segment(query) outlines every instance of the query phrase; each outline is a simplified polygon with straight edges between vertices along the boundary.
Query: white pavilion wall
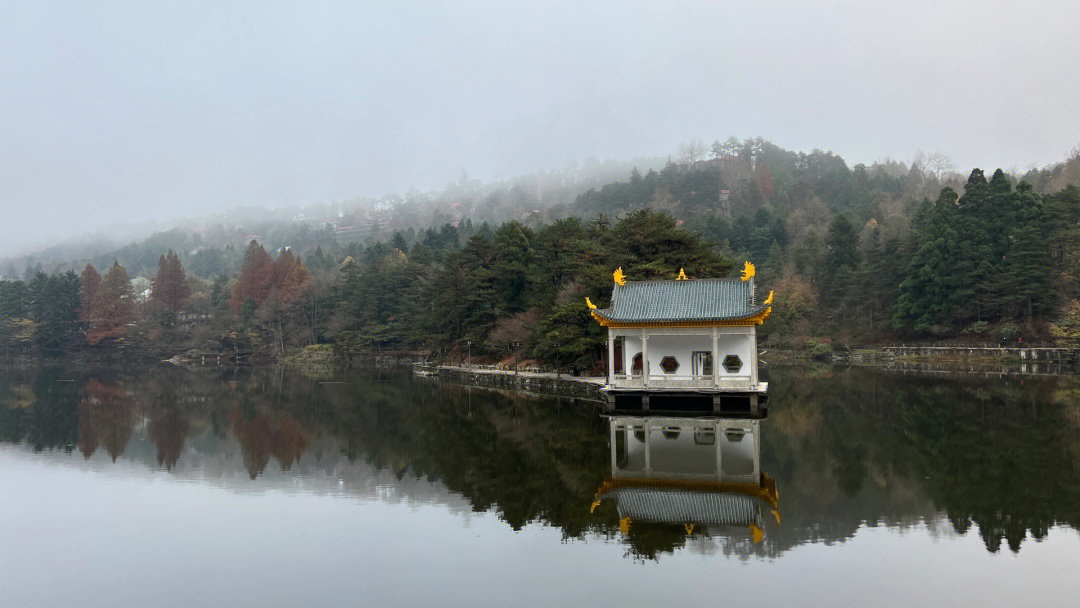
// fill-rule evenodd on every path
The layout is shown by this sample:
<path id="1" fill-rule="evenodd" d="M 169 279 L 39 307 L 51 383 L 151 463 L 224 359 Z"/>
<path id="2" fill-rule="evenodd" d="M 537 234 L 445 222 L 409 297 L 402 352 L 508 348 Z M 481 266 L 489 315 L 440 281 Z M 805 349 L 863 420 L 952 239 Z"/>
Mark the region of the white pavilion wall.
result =
<path id="1" fill-rule="evenodd" d="M 680 365 L 673 376 L 688 376 L 692 374 L 692 353 L 696 351 L 712 352 L 712 328 L 692 329 L 659 328 L 647 330 L 649 368 L 651 375 L 664 375 L 660 362 L 666 356 L 675 356 Z M 756 363 L 754 338 L 756 332 L 754 327 L 725 327 L 716 329 L 718 333 L 717 346 L 719 355 L 714 365 L 719 367 L 720 378 L 751 378 L 752 368 Z M 623 369 L 625 374 L 631 374 L 633 357 L 642 352 L 642 330 L 638 329 L 612 330 L 614 336 L 624 338 Z M 738 355 L 744 363 L 738 373 L 729 373 L 720 365 L 725 356 L 730 354 Z"/>
<path id="2" fill-rule="evenodd" d="M 649 335 L 647 347 L 650 375 L 667 375 L 660 366 L 661 360 L 667 356 L 674 356 L 680 365 L 673 376 L 688 376 L 692 374 L 691 360 L 693 351 L 704 351 L 711 352 L 712 348 L 711 330 L 707 335 Z"/>

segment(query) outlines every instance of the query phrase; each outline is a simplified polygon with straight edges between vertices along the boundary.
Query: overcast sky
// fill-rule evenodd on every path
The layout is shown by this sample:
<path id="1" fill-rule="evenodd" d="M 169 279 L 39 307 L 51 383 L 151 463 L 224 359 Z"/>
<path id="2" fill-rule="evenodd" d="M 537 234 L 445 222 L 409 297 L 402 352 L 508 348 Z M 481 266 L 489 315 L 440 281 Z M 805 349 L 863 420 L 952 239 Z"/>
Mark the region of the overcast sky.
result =
<path id="1" fill-rule="evenodd" d="M 463 173 L 482 179 L 505 177 L 591 158 L 626 158 L 674 153 L 687 140 L 761 136 L 795 150 L 829 149 L 854 163 L 893 158 L 908 160 L 919 150 L 947 153 L 959 168 L 1029 167 L 1059 161 L 1080 141 L 1080 3 L 911 3 L 830 3 L 702 2 L 675 4 L 615 2 L 581 6 L 581 2 L 408 3 L 272 4 L 135 2 L 131 4 L 0 2 L 0 256 L 127 219 L 138 222 L 203 215 L 235 206 L 305 204 L 443 186 Z"/>

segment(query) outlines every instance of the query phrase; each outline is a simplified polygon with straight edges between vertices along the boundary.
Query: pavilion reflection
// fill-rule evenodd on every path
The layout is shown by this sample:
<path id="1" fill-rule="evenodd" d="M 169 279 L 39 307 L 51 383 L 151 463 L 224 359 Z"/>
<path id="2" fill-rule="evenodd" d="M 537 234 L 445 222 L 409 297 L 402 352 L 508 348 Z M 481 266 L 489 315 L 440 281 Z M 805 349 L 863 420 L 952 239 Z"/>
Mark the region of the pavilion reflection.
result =
<path id="1" fill-rule="evenodd" d="M 746 530 L 755 545 L 764 539 L 765 519 L 769 516 L 779 523 L 778 496 L 774 480 L 761 471 L 760 444 L 760 420 L 738 419 L 611 416 L 609 420 L 610 440 L 610 475 L 598 488 L 591 508 L 594 512 L 606 502 L 613 503 L 618 514 L 620 529 L 624 535 L 633 536 L 632 530 L 652 526 L 682 526 L 685 534 L 730 535 L 734 529 Z"/>

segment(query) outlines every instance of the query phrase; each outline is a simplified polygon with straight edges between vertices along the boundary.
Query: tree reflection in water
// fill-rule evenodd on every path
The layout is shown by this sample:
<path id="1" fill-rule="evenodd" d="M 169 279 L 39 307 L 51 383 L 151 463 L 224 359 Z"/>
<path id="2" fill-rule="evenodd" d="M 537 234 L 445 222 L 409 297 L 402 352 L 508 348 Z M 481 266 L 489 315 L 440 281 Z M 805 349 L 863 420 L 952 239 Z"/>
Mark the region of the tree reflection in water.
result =
<path id="1" fill-rule="evenodd" d="M 725 526 L 689 517 L 627 523 L 614 500 L 596 502 L 598 489 L 612 476 L 609 423 L 589 403 L 521 398 L 418 379 L 407 373 L 352 372 L 335 384 L 314 382 L 294 373 L 269 370 L 194 372 L 173 367 L 85 372 L 57 368 L 0 374 L 0 440 L 36 450 L 78 451 L 89 460 L 101 446 L 114 461 L 130 446 L 149 439 L 157 455 L 132 454 L 175 473 L 186 463 L 235 457 L 231 445 L 240 446 L 239 466 L 258 485 L 273 457 L 281 471 L 302 476 L 301 458 L 311 466 L 341 458 L 369 463 L 400 478 L 428 480 L 464 497 L 476 511 L 493 511 L 515 530 L 534 522 L 558 527 L 568 539 L 594 533 L 623 541 L 634 556 L 651 559 L 693 543 L 697 550 L 772 557 L 802 543 L 846 541 L 863 525 L 903 527 L 947 521 L 959 534 L 975 529 L 989 551 L 1020 551 L 1027 537 L 1043 538 L 1054 525 L 1080 529 L 1080 382 L 1070 378 L 1001 378 L 905 376 L 879 370 L 855 369 L 841 371 L 775 366 L 770 370 L 771 414 L 760 431 L 760 472 L 769 474 L 781 499 L 782 519 L 763 509 L 761 543 L 748 526 Z"/>
<path id="2" fill-rule="evenodd" d="M 189 424 L 186 418 L 174 409 L 168 409 L 155 414 L 152 418 L 149 425 L 149 433 L 157 449 L 156 459 L 159 466 L 163 466 L 168 470 L 172 470 L 180 457 L 189 428 Z"/>
<path id="3" fill-rule="evenodd" d="M 271 456 L 278 461 L 283 471 L 288 471 L 294 462 L 300 459 L 308 444 L 307 435 L 299 423 L 287 413 L 280 413 L 273 424 L 264 414 L 249 410 L 245 413 L 241 408 L 234 408 L 228 413 L 233 433 L 241 447 L 245 467 L 253 480 L 263 472 Z"/>
<path id="4" fill-rule="evenodd" d="M 130 397 L 120 385 L 104 385 L 95 378 L 90 378 L 84 385 L 82 398 L 79 403 L 80 432 L 85 430 L 87 434 L 85 438 L 80 434 L 80 450 L 88 459 L 98 442 L 102 443 L 114 463 L 123 453 L 128 442 L 131 438 L 135 422 L 135 415 Z"/>

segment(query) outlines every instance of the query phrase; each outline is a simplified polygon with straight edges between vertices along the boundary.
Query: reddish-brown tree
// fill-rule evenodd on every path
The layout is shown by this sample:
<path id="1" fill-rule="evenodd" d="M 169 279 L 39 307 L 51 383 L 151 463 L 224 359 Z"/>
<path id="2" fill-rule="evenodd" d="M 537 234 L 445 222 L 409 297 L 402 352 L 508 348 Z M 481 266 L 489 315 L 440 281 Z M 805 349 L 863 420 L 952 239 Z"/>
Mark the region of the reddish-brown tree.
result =
<path id="1" fill-rule="evenodd" d="M 258 304 L 265 300 L 273 281 L 273 262 L 263 247 L 256 241 L 252 239 L 245 253 L 240 275 L 234 288 L 229 304 L 233 310 L 238 310 L 245 300 L 251 298 Z"/>
<path id="2" fill-rule="evenodd" d="M 158 273 L 153 281 L 151 289 L 151 301 L 174 313 L 181 312 L 190 294 L 190 287 L 187 281 L 186 274 L 178 257 L 173 250 L 169 250 L 168 254 L 160 257 Z"/>
<path id="3" fill-rule="evenodd" d="M 90 323 L 94 320 L 91 315 L 94 303 L 101 284 L 101 276 L 98 272 L 91 264 L 87 264 L 80 276 L 80 301 L 79 320 L 85 323 Z"/>
<path id="4" fill-rule="evenodd" d="M 115 262 L 103 279 L 91 307 L 91 316 L 93 320 L 87 331 L 87 342 L 92 346 L 110 338 L 118 338 L 123 335 L 126 325 L 130 319 L 134 308 L 132 289 L 128 275 L 124 267 Z"/>
<path id="5" fill-rule="evenodd" d="M 230 306 L 236 311 L 248 297 L 260 306 L 265 302 L 272 291 L 276 291 L 283 304 L 292 302 L 309 287 L 311 280 L 310 273 L 304 264 L 288 249 L 284 249 L 279 255 L 277 260 L 272 260 L 263 247 L 253 240 L 246 251 L 240 275 L 230 300 Z"/>
<path id="6" fill-rule="evenodd" d="M 275 286 L 283 302 L 290 303 L 298 297 L 310 286 L 311 276 L 305 265 L 288 250 L 284 250 L 275 263 Z"/>

